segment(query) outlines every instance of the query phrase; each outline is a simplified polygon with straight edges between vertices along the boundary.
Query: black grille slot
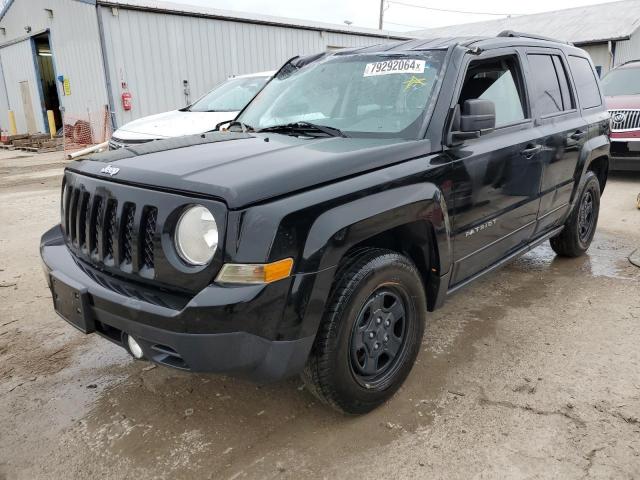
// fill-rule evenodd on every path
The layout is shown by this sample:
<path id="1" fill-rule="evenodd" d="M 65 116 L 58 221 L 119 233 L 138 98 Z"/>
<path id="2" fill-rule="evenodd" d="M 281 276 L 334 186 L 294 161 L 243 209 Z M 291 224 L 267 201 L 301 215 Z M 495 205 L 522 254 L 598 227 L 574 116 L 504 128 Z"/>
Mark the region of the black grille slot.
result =
<path id="1" fill-rule="evenodd" d="M 94 203 L 90 225 L 90 236 L 89 247 L 91 255 L 97 255 L 99 246 L 98 243 L 102 233 L 103 209 L 103 199 L 99 196 L 95 196 Z"/>
<path id="2" fill-rule="evenodd" d="M 142 255 L 142 264 L 144 268 L 153 269 L 154 267 L 154 238 L 156 229 L 157 213 L 157 209 L 154 207 L 146 207 L 143 222 Z"/>
<path id="3" fill-rule="evenodd" d="M 133 255 L 133 239 L 134 231 L 135 209 L 135 205 L 126 202 L 123 212 L 123 225 L 121 239 L 121 251 L 122 261 L 126 264 L 131 264 Z"/>
<path id="4" fill-rule="evenodd" d="M 117 217 L 117 202 L 112 200 L 107 203 L 105 218 L 104 226 L 105 224 L 104 239 L 104 257 L 105 261 L 113 262 L 114 256 L 114 236 L 116 235 Z"/>
<path id="5" fill-rule="evenodd" d="M 64 226 L 64 230 L 67 237 L 70 237 L 70 212 L 71 198 L 73 194 L 73 187 L 67 184 L 65 188 L 62 200 L 63 204 L 63 208 L 64 220 L 63 218 Z"/>
<path id="6" fill-rule="evenodd" d="M 87 212 L 89 208 L 89 203 L 90 197 L 88 192 L 83 192 L 80 199 L 78 222 L 78 229 L 77 233 L 78 239 L 78 246 L 83 250 L 87 251 L 87 240 L 86 236 L 87 224 Z"/>
<path id="7" fill-rule="evenodd" d="M 77 243 L 77 225 L 76 218 L 78 210 L 78 205 L 80 193 L 79 189 L 73 189 L 71 196 L 68 215 L 69 219 L 69 237 L 71 242 L 75 244 Z"/>

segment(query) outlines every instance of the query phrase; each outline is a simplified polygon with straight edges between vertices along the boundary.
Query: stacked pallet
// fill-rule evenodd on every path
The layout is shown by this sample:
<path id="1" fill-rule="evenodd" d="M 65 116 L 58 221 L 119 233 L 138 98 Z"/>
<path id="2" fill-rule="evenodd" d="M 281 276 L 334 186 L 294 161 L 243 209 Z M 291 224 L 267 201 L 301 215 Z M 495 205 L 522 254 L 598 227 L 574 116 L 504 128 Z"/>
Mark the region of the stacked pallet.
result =
<path id="1" fill-rule="evenodd" d="M 51 138 L 49 134 L 22 134 L 20 135 L 16 135 L 3 137 L 2 142 L 0 142 L 0 148 L 11 150 L 20 150 L 38 153 L 50 152 L 63 150 L 63 138 Z"/>

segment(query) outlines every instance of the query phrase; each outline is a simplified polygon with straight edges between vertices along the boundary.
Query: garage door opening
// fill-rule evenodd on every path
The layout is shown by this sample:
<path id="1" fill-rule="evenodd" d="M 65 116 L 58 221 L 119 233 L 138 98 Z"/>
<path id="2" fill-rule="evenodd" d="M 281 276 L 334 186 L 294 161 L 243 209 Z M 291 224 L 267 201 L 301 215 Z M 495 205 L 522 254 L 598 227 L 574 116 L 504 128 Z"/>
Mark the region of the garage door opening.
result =
<path id="1" fill-rule="evenodd" d="M 48 32 L 44 34 L 34 37 L 35 50 L 38 73 L 42 95 L 43 113 L 45 120 L 45 125 L 48 125 L 46 115 L 47 110 L 53 111 L 56 124 L 58 128 L 62 125 L 62 121 L 60 109 L 60 104 L 56 82 L 56 77 Z"/>

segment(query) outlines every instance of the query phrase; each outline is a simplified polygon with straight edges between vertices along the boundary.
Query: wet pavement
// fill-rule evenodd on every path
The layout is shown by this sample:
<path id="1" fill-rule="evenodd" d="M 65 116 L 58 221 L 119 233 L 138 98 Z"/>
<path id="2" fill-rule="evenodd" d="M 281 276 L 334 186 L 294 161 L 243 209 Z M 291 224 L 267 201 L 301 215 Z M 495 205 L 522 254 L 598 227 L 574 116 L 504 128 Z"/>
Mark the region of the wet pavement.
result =
<path id="1" fill-rule="evenodd" d="M 222 479 L 267 478 L 357 478 L 380 475 L 392 478 L 640 478 L 640 271 L 628 258 L 640 245 L 640 212 L 634 205 L 640 186 L 640 175 L 615 175 L 604 194 L 598 232 L 588 255 L 577 259 L 558 259 L 546 244 L 448 299 L 444 308 L 430 315 L 421 353 L 408 381 L 389 403 L 365 417 L 344 417 L 318 404 L 297 379 L 263 387 L 229 377 L 189 374 L 132 360 L 124 351 L 98 337 L 79 334 L 54 315 L 37 253 L 40 234 L 58 220 L 61 159 L 59 153 L 10 159 L 12 152 L 0 152 L 0 439 L 0 478 L 203 478 Z"/>

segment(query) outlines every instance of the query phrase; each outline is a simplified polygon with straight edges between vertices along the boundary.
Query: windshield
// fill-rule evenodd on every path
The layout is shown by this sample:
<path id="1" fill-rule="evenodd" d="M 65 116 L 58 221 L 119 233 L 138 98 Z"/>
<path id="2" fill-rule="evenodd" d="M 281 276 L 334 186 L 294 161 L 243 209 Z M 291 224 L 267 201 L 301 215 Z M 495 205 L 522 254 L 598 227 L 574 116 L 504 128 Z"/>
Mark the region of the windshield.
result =
<path id="1" fill-rule="evenodd" d="M 445 55 L 445 51 L 418 51 L 399 54 L 378 54 L 332 55 L 298 69 L 286 67 L 254 98 L 237 120 L 256 130 L 299 122 L 308 122 L 341 130 L 350 136 L 371 136 L 415 138 L 422 124 L 427 106 L 432 96 Z"/>
<path id="2" fill-rule="evenodd" d="M 640 94 L 640 68 L 623 68 L 619 69 L 613 70 L 604 76 L 601 83 L 603 90 L 605 96 L 634 95 Z"/>
<path id="3" fill-rule="evenodd" d="M 255 77 L 233 78 L 226 81 L 195 102 L 187 110 L 195 112 L 219 112 L 240 111 L 253 97 L 262 88 L 269 78 L 268 76 Z"/>

